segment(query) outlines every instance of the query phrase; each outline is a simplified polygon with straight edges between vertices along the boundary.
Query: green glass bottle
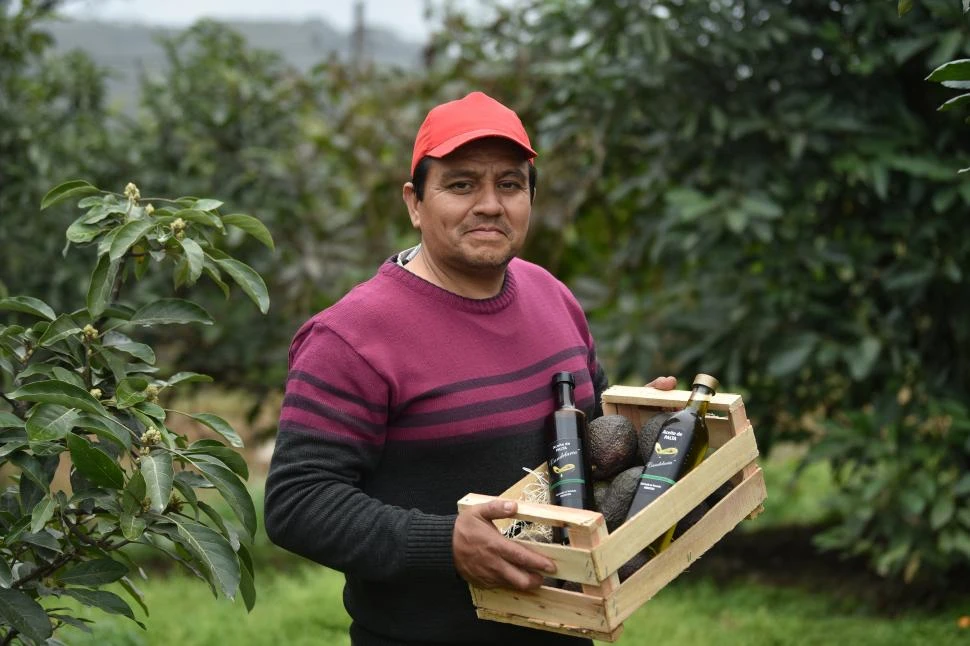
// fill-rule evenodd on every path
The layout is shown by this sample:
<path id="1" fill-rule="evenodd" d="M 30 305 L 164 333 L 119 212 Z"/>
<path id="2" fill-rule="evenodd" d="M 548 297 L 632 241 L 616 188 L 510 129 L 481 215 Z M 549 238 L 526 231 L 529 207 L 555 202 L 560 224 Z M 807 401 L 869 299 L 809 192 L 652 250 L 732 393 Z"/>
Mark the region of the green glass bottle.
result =
<path id="1" fill-rule="evenodd" d="M 547 418 L 545 428 L 551 503 L 577 509 L 592 509 L 592 481 L 586 448 L 587 426 L 585 413 L 576 407 L 574 399 L 574 378 L 570 372 L 556 372 L 552 380 L 556 404 L 555 409 Z M 567 528 L 553 527 L 553 542 L 561 544 L 569 543 Z"/>
<path id="2" fill-rule="evenodd" d="M 650 504 L 699 464 L 706 456 L 709 444 L 709 436 L 705 418 L 709 403 L 719 386 L 718 380 L 707 374 L 698 374 L 693 381 L 692 392 L 685 408 L 670 416 L 662 426 L 656 443 L 642 475 L 626 518 L 628 520 Z M 648 551 L 654 556 L 671 543 L 676 524 L 650 544 Z"/>

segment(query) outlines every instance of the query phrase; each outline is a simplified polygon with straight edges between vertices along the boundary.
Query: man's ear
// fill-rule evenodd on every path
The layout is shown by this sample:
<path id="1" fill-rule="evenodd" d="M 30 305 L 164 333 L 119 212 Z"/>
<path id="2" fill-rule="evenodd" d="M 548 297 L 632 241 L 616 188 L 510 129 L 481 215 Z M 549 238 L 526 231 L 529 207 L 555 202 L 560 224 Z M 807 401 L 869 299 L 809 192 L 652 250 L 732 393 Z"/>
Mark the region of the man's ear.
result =
<path id="1" fill-rule="evenodd" d="M 409 215 L 413 228 L 420 230 L 420 212 L 419 207 L 420 205 L 415 188 L 412 182 L 408 182 L 403 185 L 402 194 L 403 199 L 407 207 Z"/>

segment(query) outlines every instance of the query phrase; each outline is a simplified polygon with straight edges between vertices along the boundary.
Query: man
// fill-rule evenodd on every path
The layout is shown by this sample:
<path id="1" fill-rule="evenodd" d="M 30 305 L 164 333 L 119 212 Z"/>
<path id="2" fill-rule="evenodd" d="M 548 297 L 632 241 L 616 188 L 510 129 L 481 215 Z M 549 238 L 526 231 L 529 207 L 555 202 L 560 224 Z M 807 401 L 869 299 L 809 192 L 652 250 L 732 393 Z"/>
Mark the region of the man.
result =
<path id="1" fill-rule="evenodd" d="M 402 192 L 413 226 L 420 231 L 420 244 L 387 260 L 373 277 L 303 325 L 294 338 L 278 436 L 266 487 L 265 521 L 269 536 L 279 546 L 345 573 L 344 603 L 352 619 L 351 638 L 354 644 L 566 644 L 591 642 L 476 618 L 467 585 L 532 589 L 554 572 L 554 562 L 501 535 L 490 521 L 515 514 L 515 503 L 494 502 L 456 515 L 457 500 L 469 492 L 498 494 L 545 459 L 542 422 L 553 407 L 552 373 L 565 370 L 575 375 L 577 404 L 592 415 L 606 380 L 598 364 L 584 312 L 567 288 L 542 268 L 516 258 L 525 241 L 535 192 L 535 152 L 517 114 L 479 91 L 431 110 L 416 136 L 410 178 Z M 669 390 L 675 380 L 667 376 L 649 384 Z"/>

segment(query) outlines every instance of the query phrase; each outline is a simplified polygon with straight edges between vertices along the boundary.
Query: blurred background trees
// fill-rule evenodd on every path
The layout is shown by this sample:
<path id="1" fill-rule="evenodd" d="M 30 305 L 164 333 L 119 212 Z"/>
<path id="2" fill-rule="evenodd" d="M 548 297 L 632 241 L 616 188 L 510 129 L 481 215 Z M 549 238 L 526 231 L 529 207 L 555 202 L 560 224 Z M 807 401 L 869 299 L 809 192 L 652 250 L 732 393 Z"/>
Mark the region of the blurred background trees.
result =
<path id="1" fill-rule="evenodd" d="M 52 7 L 33 1 L 0 5 L 0 290 L 42 297 L 55 306 L 81 286 L 74 257 L 59 257 L 64 220 L 36 212 L 45 189 L 71 177 L 117 187 L 137 175 L 143 194 L 213 193 L 264 221 L 277 241 L 275 252 L 241 236 L 227 241 L 233 253 L 265 276 L 275 304 L 260 320 L 230 305 L 216 288 L 194 295 L 220 323 L 166 342 L 173 362 L 252 392 L 257 403 L 282 385 L 288 342 L 299 323 L 372 274 L 382 259 L 416 241 L 400 200 L 414 133 L 429 106 L 478 88 L 519 110 L 540 153 L 538 195 L 526 257 L 551 269 L 582 297 L 613 382 L 635 383 L 658 374 L 716 373 L 727 391 L 743 393 L 763 450 L 785 441 L 808 447 L 807 460 L 829 460 L 841 487 L 820 545 L 868 558 L 877 572 L 910 580 L 945 573 L 970 562 L 970 425 L 966 399 L 970 361 L 966 268 L 970 266 L 970 244 L 960 228 L 970 204 L 970 182 L 956 171 L 969 165 L 965 111 L 936 109 L 954 93 L 925 79 L 936 66 L 968 54 L 968 23 L 959 0 L 924 0 L 902 19 L 894 2 L 719 0 L 709 2 L 527 1 L 495 4 L 485 22 L 451 10 L 425 52 L 423 70 L 352 64 L 332 57 L 303 72 L 275 53 L 258 50 L 225 25 L 205 21 L 167 39 L 165 72 L 142 78 L 138 111 L 122 114 L 105 107 L 106 74 L 79 52 L 54 57 L 46 29 Z"/>

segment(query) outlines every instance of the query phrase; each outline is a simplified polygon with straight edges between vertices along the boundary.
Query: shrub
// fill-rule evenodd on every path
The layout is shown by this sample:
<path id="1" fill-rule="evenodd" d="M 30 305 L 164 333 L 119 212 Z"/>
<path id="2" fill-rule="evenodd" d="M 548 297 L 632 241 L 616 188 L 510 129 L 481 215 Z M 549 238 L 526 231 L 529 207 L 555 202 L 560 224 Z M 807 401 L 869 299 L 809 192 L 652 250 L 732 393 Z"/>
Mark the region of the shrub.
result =
<path id="1" fill-rule="evenodd" d="M 84 308 L 58 314 L 42 300 L 29 296 L 1 298 L 0 310 L 15 312 L 19 321 L 0 324 L 0 383 L 7 410 L 0 409 L 0 467 L 10 467 L 13 483 L 0 496 L 0 622 L 2 643 L 44 643 L 62 625 L 84 626 L 85 621 L 58 607 L 57 599 L 64 597 L 137 621 L 128 601 L 100 587 L 118 582 L 147 613 L 148 607 L 130 578 L 138 569 L 125 554 L 125 546 L 137 543 L 159 550 L 208 582 L 214 594 L 233 598 L 238 592 L 250 610 L 256 600 L 249 546 L 257 523 L 253 501 L 244 484 L 249 469 L 237 451 L 244 443 L 226 421 L 212 414 L 174 411 L 160 405 L 169 389 L 212 379 L 204 375 L 182 371 L 162 377 L 154 349 L 134 336 L 139 328 L 155 328 L 156 333 L 173 325 L 213 323 L 205 309 L 190 300 L 141 293 L 142 305 L 122 298 L 123 288 L 144 276 L 152 266 L 170 267 L 176 290 L 193 285 L 204 274 L 229 296 L 229 281 L 239 286 L 265 314 L 270 303 L 265 285 L 258 273 L 216 247 L 230 226 L 272 246 L 270 234 L 258 220 L 243 214 L 221 215 L 218 200 L 142 198 L 136 185 L 128 184 L 123 195 L 102 191 L 79 179 L 53 188 L 43 200 L 42 209 L 74 197 L 85 212 L 67 228 L 67 248 L 78 246 L 94 252 L 98 262 L 90 276 Z M 220 438 L 191 441 L 168 427 L 169 415 L 187 415 Z M 198 489 L 215 489 L 236 518 L 233 522 L 196 495 Z M 69 469 L 69 487 L 60 488 L 53 476 L 63 462 Z"/>

